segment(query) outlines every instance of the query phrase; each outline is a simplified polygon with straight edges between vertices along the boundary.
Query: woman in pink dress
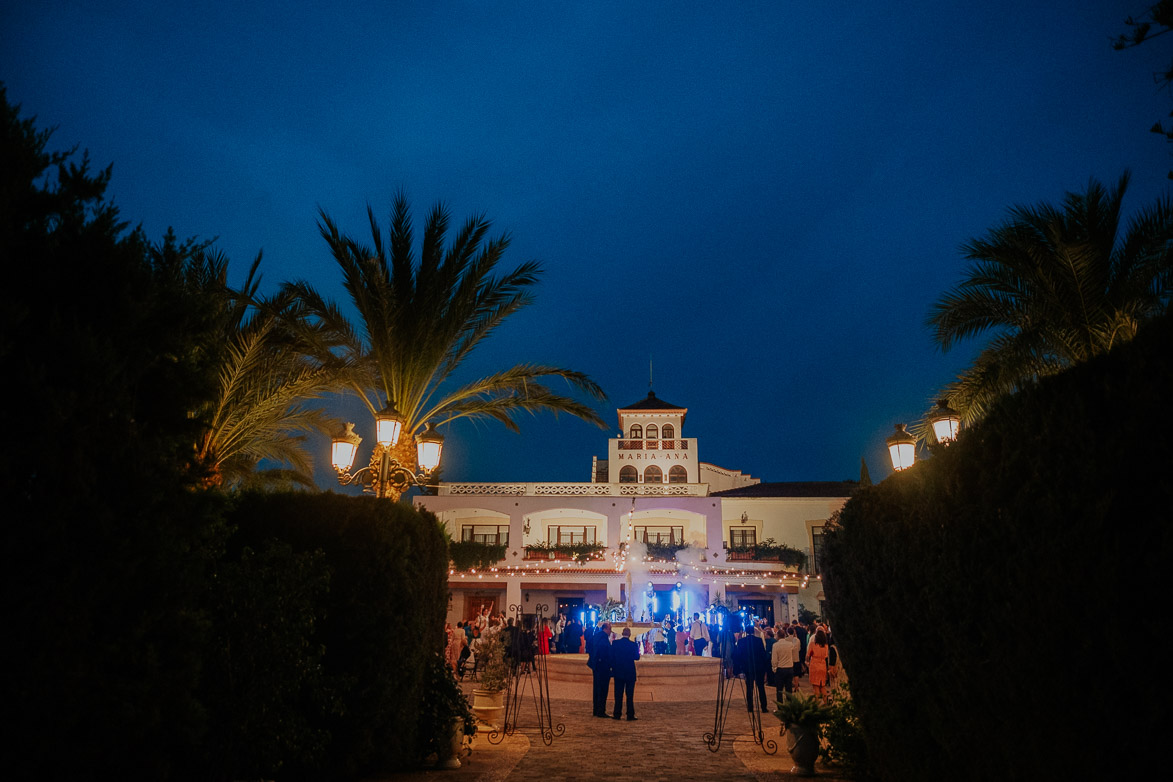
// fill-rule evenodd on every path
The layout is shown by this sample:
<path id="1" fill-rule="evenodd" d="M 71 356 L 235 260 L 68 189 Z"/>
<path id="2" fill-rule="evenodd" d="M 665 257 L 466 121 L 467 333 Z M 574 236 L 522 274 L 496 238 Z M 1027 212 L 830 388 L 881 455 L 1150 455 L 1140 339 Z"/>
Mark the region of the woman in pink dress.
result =
<path id="1" fill-rule="evenodd" d="M 816 633 L 813 641 L 808 648 L 807 661 L 809 680 L 815 695 L 820 701 L 824 701 L 828 679 L 828 663 L 829 649 L 826 633 L 820 628 Z"/>
<path id="2" fill-rule="evenodd" d="M 458 664 L 461 651 L 467 642 L 465 634 L 463 631 L 463 625 L 459 622 L 457 628 L 454 632 L 448 623 L 446 623 L 446 631 L 448 636 L 448 640 L 445 649 L 445 660 L 452 669 L 455 675 L 457 672 Z"/>

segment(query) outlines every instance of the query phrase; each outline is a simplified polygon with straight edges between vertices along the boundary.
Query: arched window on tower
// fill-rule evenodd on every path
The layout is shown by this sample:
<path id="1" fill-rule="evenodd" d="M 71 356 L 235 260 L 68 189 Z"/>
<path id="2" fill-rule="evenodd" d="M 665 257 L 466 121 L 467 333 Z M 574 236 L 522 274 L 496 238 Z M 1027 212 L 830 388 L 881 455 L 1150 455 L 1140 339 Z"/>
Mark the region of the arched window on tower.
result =
<path id="1" fill-rule="evenodd" d="M 662 469 L 655 465 L 651 465 L 644 469 L 644 483 L 663 483 Z"/>
<path id="2" fill-rule="evenodd" d="M 671 484 L 680 484 L 687 483 L 687 471 L 683 466 L 675 465 L 670 468 L 668 475 L 668 482 Z"/>
<path id="3" fill-rule="evenodd" d="M 635 467 L 628 465 L 621 468 L 619 475 L 619 483 L 638 483 L 638 473 Z"/>
<path id="4" fill-rule="evenodd" d="M 639 424 L 633 424 L 630 429 L 630 439 L 643 439 L 643 427 Z"/>
<path id="5" fill-rule="evenodd" d="M 649 424 L 646 428 L 645 438 L 649 440 L 655 440 L 659 438 L 659 432 L 658 427 L 654 424 Z"/>
<path id="6" fill-rule="evenodd" d="M 664 424 L 661 429 L 661 438 L 665 440 L 675 439 L 675 433 L 674 426 L 670 424 Z"/>

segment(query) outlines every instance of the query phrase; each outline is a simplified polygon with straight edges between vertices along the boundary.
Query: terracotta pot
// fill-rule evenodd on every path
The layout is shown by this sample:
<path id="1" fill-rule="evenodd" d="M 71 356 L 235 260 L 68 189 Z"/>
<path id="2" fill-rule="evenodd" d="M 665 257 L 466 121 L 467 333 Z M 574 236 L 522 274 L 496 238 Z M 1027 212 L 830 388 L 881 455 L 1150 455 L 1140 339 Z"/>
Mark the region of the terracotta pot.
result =
<path id="1" fill-rule="evenodd" d="M 814 764 L 818 757 L 820 748 L 818 728 L 807 728 L 793 723 L 786 728 L 786 747 L 795 765 L 790 772 L 802 776 L 815 776 Z"/>

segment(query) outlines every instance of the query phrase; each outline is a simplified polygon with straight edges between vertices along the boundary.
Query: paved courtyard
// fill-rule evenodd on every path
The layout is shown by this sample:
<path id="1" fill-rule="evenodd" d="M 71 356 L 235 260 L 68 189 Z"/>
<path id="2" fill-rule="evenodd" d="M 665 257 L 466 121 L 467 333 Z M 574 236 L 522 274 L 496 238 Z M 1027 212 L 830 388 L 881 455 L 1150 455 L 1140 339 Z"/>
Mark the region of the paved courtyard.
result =
<path id="1" fill-rule="evenodd" d="M 551 710 L 555 722 L 565 725 L 565 734 L 546 747 L 537 731 L 536 707 L 528 698 L 521 708 L 519 731 L 496 746 L 489 743 L 483 731 L 474 739 L 472 754 L 462 760 L 462 769 L 446 771 L 426 770 L 387 777 L 397 782 L 411 782 L 422 779 L 457 782 L 591 780 L 602 778 L 648 782 L 687 782 L 691 780 L 721 780 L 759 782 L 800 778 L 789 773 L 793 765 L 778 731 L 779 723 L 772 715 L 764 715 L 765 736 L 777 743 L 777 752 L 771 757 L 753 742 L 739 682 L 735 684 L 720 750 L 710 753 L 702 737 L 714 728 L 715 701 L 637 703 L 636 721 L 593 718 L 589 701 L 560 699 L 552 690 Z M 834 770 L 818 765 L 819 780 L 839 780 Z M 472 683 L 462 685 L 471 694 Z"/>

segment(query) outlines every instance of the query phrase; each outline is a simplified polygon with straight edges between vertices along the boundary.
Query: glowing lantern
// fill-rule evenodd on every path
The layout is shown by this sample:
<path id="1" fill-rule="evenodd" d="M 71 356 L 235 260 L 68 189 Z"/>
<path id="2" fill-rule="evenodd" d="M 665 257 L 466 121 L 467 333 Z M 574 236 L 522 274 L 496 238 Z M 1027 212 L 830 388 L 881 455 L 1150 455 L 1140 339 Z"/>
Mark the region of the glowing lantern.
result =
<path id="1" fill-rule="evenodd" d="M 393 402 L 389 400 L 385 408 L 375 415 L 376 427 L 376 440 L 383 448 L 390 448 L 398 442 L 403 424 L 402 417 L 395 407 Z"/>
<path id="2" fill-rule="evenodd" d="M 339 436 L 332 440 L 332 463 L 335 469 L 340 472 L 348 472 L 353 464 L 358 445 L 362 442 L 362 438 L 354 430 L 354 424 L 349 422 L 345 424 L 345 431 Z"/>
<path id="3" fill-rule="evenodd" d="M 943 444 L 952 443 L 958 435 L 960 424 L 960 415 L 948 406 L 947 400 L 938 400 L 938 406 L 933 412 L 929 419 L 937 441 Z"/>
<path id="4" fill-rule="evenodd" d="M 886 439 L 886 443 L 889 449 L 894 470 L 900 471 L 912 466 L 915 460 L 915 438 L 905 430 L 905 424 L 901 423 L 896 425 L 894 434 Z"/>
<path id="5" fill-rule="evenodd" d="M 432 430 L 430 422 L 421 434 L 417 436 L 417 457 L 420 468 L 426 473 L 430 473 L 437 468 L 440 462 L 444 439 L 442 435 Z"/>

